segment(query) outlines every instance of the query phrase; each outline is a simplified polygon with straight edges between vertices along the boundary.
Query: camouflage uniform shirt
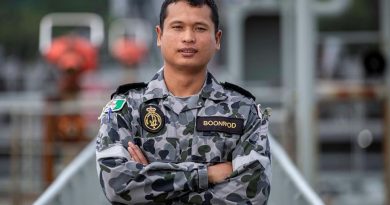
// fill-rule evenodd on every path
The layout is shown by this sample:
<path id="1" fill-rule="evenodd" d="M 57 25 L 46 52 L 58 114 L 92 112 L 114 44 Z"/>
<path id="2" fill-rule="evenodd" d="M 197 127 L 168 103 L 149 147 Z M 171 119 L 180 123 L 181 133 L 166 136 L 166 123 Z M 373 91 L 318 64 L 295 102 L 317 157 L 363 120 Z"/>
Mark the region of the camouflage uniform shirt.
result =
<path id="1" fill-rule="evenodd" d="M 179 100 L 170 94 L 165 84 L 161 69 L 148 84 L 130 84 L 119 87 L 109 103 L 104 109 L 100 117 L 101 124 L 97 139 L 96 154 L 98 174 L 103 191 L 109 201 L 113 204 L 267 204 L 270 188 L 270 149 L 267 135 L 268 125 L 268 114 L 257 107 L 253 98 L 250 93 L 238 87 L 228 83 L 219 83 L 209 72 L 200 94 L 187 99 Z M 207 166 L 227 161 L 232 162 L 233 172 L 223 183 L 213 184 L 208 183 Z M 129 140 L 139 146 L 150 163 L 143 165 L 134 161 L 127 150 Z"/>

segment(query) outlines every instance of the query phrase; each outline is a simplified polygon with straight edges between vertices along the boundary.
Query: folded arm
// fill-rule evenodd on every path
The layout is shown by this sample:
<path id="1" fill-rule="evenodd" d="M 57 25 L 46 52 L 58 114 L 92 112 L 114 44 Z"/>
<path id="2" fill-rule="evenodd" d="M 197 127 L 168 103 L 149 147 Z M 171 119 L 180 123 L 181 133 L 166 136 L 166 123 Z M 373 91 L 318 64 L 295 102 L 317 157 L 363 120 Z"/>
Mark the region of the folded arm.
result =
<path id="1" fill-rule="evenodd" d="M 96 156 L 98 173 L 101 185 L 106 196 L 110 202 L 117 202 L 125 204 L 150 203 L 161 203 L 175 199 L 191 192 L 201 192 L 208 188 L 207 166 L 203 164 L 190 162 L 178 163 L 169 163 L 155 162 L 145 165 L 132 159 L 127 149 L 127 143 L 132 140 L 133 134 L 130 127 L 126 122 L 122 113 L 107 113 L 102 116 L 103 119 L 101 125 L 97 139 L 97 145 Z"/>
<path id="2" fill-rule="evenodd" d="M 233 171 L 232 175 L 220 183 L 216 183 L 206 190 L 201 193 L 192 192 L 181 199 L 190 203 L 197 204 L 255 204 L 266 205 L 267 203 L 270 191 L 271 167 L 271 156 L 268 137 L 268 119 L 269 115 L 267 112 L 263 112 L 259 117 L 254 106 L 253 106 L 250 112 L 243 136 L 242 136 L 233 153 Z"/>
<path id="3" fill-rule="evenodd" d="M 245 132 L 233 153 L 233 162 L 226 162 L 207 167 L 208 173 L 209 189 L 199 192 L 195 192 L 191 191 L 177 199 L 183 203 L 196 204 L 259 204 L 263 205 L 267 204 L 270 191 L 270 181 L 271 175 L 270 171 L 271 167 L 270 163 L 270 150 L 268 138 L 268 113 L 263 113 L 261 118 L 258 116 L 256 111 L 252 109 L 249 115 Z M 147 162 L 139 147 L 129 142 L 129 153 L 134 157 L 137 162 L 142 163 Z M 231 172 L 234 167 L 234 173 Z"/>

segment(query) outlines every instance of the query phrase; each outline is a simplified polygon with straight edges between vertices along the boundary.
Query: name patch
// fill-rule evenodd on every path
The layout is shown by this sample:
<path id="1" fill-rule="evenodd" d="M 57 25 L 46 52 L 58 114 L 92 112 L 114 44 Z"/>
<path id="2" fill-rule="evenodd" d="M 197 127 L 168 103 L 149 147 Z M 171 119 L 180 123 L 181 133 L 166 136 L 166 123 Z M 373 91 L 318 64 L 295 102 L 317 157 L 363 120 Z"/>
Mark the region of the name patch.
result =
<path id="1" fill-rule="evenodd" d="M 197 131 L 213 131 L 222 132 L 230 134 L 239 134 L 239 135 L 243 134 L 243 128 L 244 120 L 239 118 L 219 117 L 198 117 L 196 127 Z"/>

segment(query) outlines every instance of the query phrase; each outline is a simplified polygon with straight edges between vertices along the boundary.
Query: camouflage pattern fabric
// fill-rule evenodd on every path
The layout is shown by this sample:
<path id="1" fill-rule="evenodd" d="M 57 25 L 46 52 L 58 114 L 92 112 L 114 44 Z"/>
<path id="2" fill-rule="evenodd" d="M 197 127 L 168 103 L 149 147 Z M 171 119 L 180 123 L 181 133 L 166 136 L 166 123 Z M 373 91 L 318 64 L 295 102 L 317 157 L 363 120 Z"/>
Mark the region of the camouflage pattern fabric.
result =
<path id="1" fill-rule="evenodd" d="M 117 101 L 126 100 L 125 105 L 119 110 L 112 111 L 115 105 L 106 106 L 100 118 L 101 124 L 97 138 L 96 149 L 97 168 L 101 186 L 108 200 L 113 204 L 266 204 L 270 191 L 271 166 L 269 141 L 267 135 L 270 110 L 260 111 L 253 100 L 236 91 L 225 87 L 216 81 L 210 73 L 207 74 L 207 79 L 197 99 L 181 103 L 167 91 L 161 69 L 146 86 L 132 89 L 123 94 L 114 95 L 113 100 Z M 227 161 L 232 162 L 233 172 L 231 176 L 221 183 L 215 184 L 208 184 L 207 166 Z M 129 140 L 139 146 L 150 163 L 146 166 L 133 161 L 127 149 Z"/>

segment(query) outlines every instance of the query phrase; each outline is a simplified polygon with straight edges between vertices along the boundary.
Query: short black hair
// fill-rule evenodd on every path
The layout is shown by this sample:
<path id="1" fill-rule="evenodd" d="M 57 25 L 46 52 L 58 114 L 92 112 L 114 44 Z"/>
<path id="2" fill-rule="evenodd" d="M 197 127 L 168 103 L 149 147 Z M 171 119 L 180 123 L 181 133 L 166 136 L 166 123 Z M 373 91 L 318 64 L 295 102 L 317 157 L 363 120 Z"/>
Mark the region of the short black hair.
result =
<path id="1" fill-rule="evenodd" d="M 214 24 L 215 30 L 215 32 L 218 32 L 219 28 L 219 19 L 218 8 L 214 0 L 165 0 L 162 5 L 161 7 L 160 14 L 160 26 L 163 31 L 164 21 L 167 15 L 167 9 L 168 5 L 173 4 L 171 3 L 176 3 L 180 1 L 184 1 L 188 3 L 190 5 L 196 7 L 200 7 L 204 5 L 205 5 L 209 6 L 212 12 L 211 17 L 212 20 Z"/>

